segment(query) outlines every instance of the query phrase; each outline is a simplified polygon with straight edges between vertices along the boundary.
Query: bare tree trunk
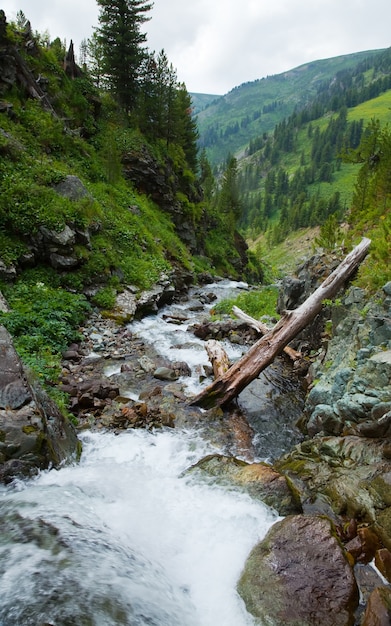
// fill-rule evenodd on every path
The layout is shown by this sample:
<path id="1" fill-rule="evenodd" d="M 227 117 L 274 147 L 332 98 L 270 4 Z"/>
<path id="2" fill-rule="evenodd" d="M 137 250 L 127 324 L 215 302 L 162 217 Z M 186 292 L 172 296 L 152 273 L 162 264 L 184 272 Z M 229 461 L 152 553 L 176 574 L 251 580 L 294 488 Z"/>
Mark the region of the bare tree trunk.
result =
<path id="1" fill-rule="evenodd" d="M 371 241 L 366 238 L 362 240 L 320 286 L 304 303 L 294 310 L 286 311 L 275 327 L 254 344 L 246 354 L 240 359 L 225 373 L 218 378 L 192 400 L 191 404 L 206 408 L 210 408 L 217 405 L 226 405 L 231 401 L 275 359 L 289 342 L 315 318 L 322 308 L 324 300 L 332 298 L 352 275 L 363 260 L 368 252 Z"/>

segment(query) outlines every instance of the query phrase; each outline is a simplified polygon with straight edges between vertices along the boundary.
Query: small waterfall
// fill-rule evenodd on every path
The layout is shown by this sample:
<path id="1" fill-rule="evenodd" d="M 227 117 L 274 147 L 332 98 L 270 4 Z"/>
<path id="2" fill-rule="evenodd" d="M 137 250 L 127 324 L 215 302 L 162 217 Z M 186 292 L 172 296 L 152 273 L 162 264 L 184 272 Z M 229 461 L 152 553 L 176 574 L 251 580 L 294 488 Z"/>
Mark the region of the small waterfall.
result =
<path id="1" fill-rule="evenodd" d="M 186 474 L 185 470 L 208 454 L 224 452 L 201 438 L 200 431 L 177 429 L 153 431 L 127 430 L 118 435 L 111 432 L 87 432 L 82 435 L 83 455 L 79 464 L 41 473 L 35 478 L 0 487 L 0 626 L 255 626 L 236 590 L 236 584 L 249 552 L 278 518 L 276 513 L 240 490 L 215 485 L 198 474 Z M 194 290 L 185 304 L 176 304 L 131 325 L 131 333 L 170 361 L 186 361 L 195 375 L 182 379 L 190 395 L 200 389 L 199 372 L 200 365 L 209 363 L 202 343 L 187 328 L 205 317 L 213 304 L 202 305 L 199 292 Z M 296 436 L 290 425 L 297 391 L 294 382 L 290 387 L 279 364 L 275 372 L 270 367 L 267 375 L 250 386 L 239 398 L 256 432 L 257 452 L 259 459 L 284 450 Z M 223 281 L 205 288 L 221 299 L 246 286 Z M 246 347 L 226 343 L 225 347 L 232 360 L 239 358 Z M 121 369 L 117 361 L 107 367 L 106 375 L 113 375 Z M 280 408 L 286 394 L 288 409 Z"/>
<path id="2" fill-rule="evenodd" d="M 274 512 L 240 492 L 210 485 L 182 472 L 207 454 L 215 451 L 194 432 L 172 432 L 127 431 L 119 436 L 110 433 L 88 433 L 83 436 L 84 453 L 80 464 L 54 471 L 42 472 L 36 479 L 1 488 L 0 585 L 0 626 L 119 626 L 249 626 L 254 623 L 236 592 L 235 586 L 248 552 L 276 520 Z"/>

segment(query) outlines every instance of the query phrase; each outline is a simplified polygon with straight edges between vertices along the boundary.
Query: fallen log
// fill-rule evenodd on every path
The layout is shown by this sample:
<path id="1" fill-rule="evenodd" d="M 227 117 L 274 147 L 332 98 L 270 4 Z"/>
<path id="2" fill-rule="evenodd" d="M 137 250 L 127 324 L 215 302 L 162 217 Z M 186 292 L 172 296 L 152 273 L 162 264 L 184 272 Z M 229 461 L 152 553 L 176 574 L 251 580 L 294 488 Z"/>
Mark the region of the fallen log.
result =
<path id="1" fill-rule="evenodd" d="M 253 318 L 247 314 L 238 307 L 233 305 L 232 311 L 238 318 L 244 321 L 251 327 L 261 334 L 264 335 L 272 330 L 260 321 Z M 283 350 L 294 362 L 303 357 L 301 353 L 286 345 Z"/>
<path id="2" fill-rule="evenodd" d="M 206 408 L 210 408 L 217 405 L 222 406 L 228 404 L 278 356 L 291 340 L 312 321 L 321 310 L 324 300 L 331 299 L 354 273 L 367 254 L 371 241 L 364 237 L 361 242 L 356 246 L 320 286 L 295 310 L 285 311 L 281 318 L 274 328 L 267 333 L 251 347 L 249 351 L 223 374 L 191 400 L 191 404 Z"/>

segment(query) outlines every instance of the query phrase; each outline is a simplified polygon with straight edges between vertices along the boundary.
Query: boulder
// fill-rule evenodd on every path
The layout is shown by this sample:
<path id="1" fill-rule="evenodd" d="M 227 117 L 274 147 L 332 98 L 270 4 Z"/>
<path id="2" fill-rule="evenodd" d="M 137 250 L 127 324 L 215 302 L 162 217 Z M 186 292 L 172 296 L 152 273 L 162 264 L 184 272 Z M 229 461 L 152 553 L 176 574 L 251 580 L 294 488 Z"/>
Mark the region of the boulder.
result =
<path id="1" fill-rule="evenodd" d="M 330 520 L 316 516 L 294 515 L 274 524 L 264 540 L 254 547 L 248 558 L 238 584 L 238 590 L 246 605 L 248 611 L 261 621 L 257 623 L 274 626 L 351 626 L 354 622 L 354 613 L 358 605 L 358 591 L 353 572 L 336 537 Z"/>
<path id="2" fill-rule="evenodd" d="M 248 463 L 234 457 L 215 454 L 205 457 L 189 469 L 187 473 L 200 473 L 204 475 L 213 477 L 214 481 L 223 484 L 230 484 L 248 492 L 253 497 L 260 500 L 277 511 L 281 516 L 301 511 L 300 503 L 296 501 L 287 483 L 286 479 L 269 465 L 265 463 Z"/>
<path id="3" fill-rule="evenodd" d="M 362 626 L 388 626 L 391 622 L 391 588 L 389 587 L 382 586 L 373 591 L 369 598 L 362 623 Z"/>
<path id="4" fill-rule="evenodd" d="M 88 198 L 93 202 L 93 197 L 78 177 L 74 175 L 67 175 L 62 181 L 55 186 L 55 191 L 60 195 L 74 201 L 79 200 L 83 198 Z"/>
<path id="5" fill-rule="evenodd" d="M 335 515 L 340 515 L 361 520 L 372 524 L 387 506 L 391 505 L 389 497 L 389 480 L 391 464 L 384 456 L 385 441 L 354 436 L 344 437 L 319 437 L 304 442 L 296 446 L 294 450 L 280 458 L 275 464 L 275 468 L 289 478 L 296 488 L 304 510 L 310 505 L 312 511 L 314 502 L 320 494 L 328 502 Z"/>
<path id="6" fill-rule="evenodd" d="M 18 476 L 27 476 L 38 470 L 59 466 L 68 460 L 75 460 L 80 453 L 80 446 L 74 428 L 36 381 L 30 380 L 29 374 L 25 369 L 14 348 L 11 337 L 4 327 L 0 325 L 0 481 L 7 482 Z"/>

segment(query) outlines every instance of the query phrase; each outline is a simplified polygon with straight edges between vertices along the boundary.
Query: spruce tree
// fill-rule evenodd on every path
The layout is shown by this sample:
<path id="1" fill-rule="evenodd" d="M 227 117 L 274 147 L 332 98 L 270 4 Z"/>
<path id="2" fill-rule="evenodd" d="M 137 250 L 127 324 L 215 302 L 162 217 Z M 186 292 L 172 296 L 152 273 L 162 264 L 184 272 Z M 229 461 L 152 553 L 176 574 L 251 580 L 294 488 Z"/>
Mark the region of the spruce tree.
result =
<path id="1" fill-rule="evenodd" d="M 120 104 L 127 112 L 131 112 L 136 104 L 139 90 L 140 74 L 146 54 L 144 46 L 146 39 L 146 34 L 141 31 L 141 25 L 150 19 L 146 14 L 151 10 L 153 3 L 145 2 L 145 0 L 97 0 L 100 11 L 99 20 L 100 26 L 97 30 L 98 40 L 102 47 L 104 73 L 110 87 L 116 96 Z"/>

